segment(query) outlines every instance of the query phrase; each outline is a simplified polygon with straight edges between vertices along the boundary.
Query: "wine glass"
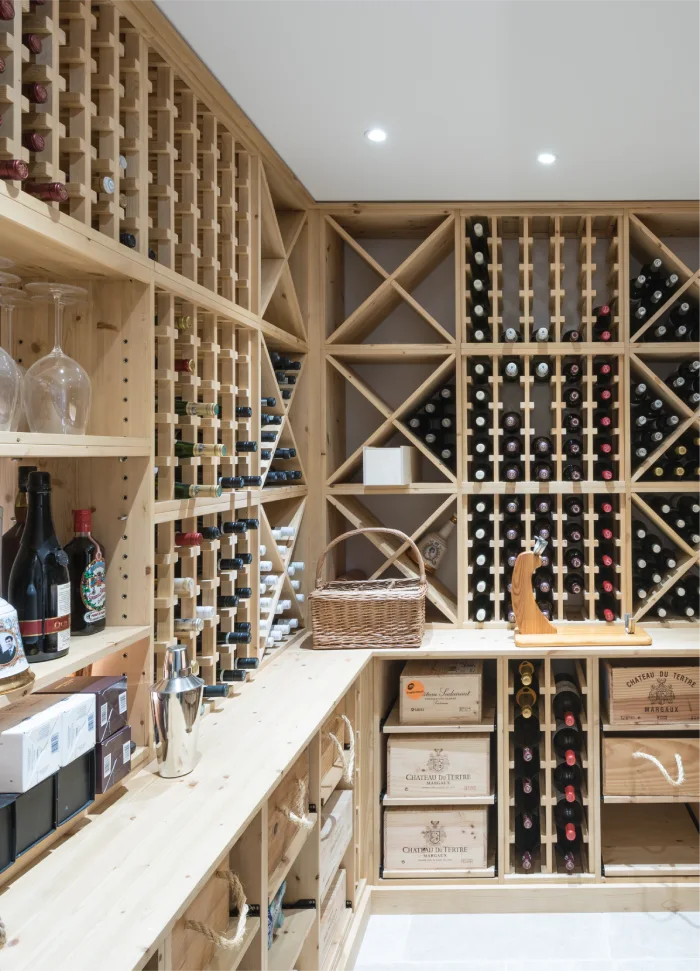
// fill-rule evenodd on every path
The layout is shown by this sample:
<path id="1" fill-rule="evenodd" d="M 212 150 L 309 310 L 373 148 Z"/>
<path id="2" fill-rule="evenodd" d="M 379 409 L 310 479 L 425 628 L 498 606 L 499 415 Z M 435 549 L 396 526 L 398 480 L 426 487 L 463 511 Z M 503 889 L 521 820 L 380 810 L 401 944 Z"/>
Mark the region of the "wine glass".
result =
<path id="1" fill-rule="evenodd" d="M 55 317 L 55 335 L 54 346 L 51 352 L 33 364 L 26 373 L 23 385 L 24 405 L 30 430 L 38 433 L 84 434 L 88 421 L 91 397 L 91 383 L 88 374 L 77 362 L 64 353 L 61 347 L 63 315 L 64 308 L 86 302 L 89 293 L 83 288 L 61 283 L 37 282 L 25 285 L 25 289 L 39 302 L 53 302 Z"/>
<path id="2" fill-rule="evenodd" d="M 16 362 L 12 356 L 13 342 L 13 322 L 14 312 L 17 307 L 25 307 L 31 305 L 31 301 L 23 291 L 6 285 L 0 285 L 0 304 L 7 343 L 9 348 L 9 355 L 12 360 L 19 375 L 18 384 L 18 392 L 16 406 L 11 416 L 9 429 L 15 432 L 19 428 L 23 412 L 22 387 L 26 369 Z M 0 274 L 0 279 L 8 274 Z"/>
<path id="3" fill-rule="evenodd" d="M 19 413 L 21 409 L 20 397 L 21 381 L 21 375 L 13 357 L 0 347 L 0 431 L 7 431 L 17 427 L 12 423 L 19 420 Z M 11 261 L 5 258 L 0 258 L 0 287 L 14 287 L 21 282 L 20 277 L 4 271 L 13 265 Z"/>

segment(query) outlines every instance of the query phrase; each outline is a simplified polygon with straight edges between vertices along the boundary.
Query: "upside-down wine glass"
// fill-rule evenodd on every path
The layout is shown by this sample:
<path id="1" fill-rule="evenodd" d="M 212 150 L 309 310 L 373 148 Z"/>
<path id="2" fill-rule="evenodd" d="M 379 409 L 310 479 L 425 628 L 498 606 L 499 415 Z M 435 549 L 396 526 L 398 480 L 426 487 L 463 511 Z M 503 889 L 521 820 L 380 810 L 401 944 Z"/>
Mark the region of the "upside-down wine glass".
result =
<path id="1" fill-rule="evenodd" d="M 38 302 L 53 302 L 55 318 L 55 339 L 52 351 L 32 365 L 27 372 L 23 383 L 24 405 L 31 432 L 66 434 L 84 434 L 87 426 L 91 399 L 91 384 L 89 376 L 79 363 L 64 353 L 61 346 L 63 315 L 64 308 L 87 302 L 88 292 L 83 288 L 61 283 L 38 282 L 28 284 L 24 287 Z"/>
<path id="2" fill-rule="evenodd" d="M 0 431 L 8 431 L 14 429 L 19 421 L 19 414 L 21 410 L 21 401 L 20 397 L 22 380 L 20 371 L 11 354 L 0 347 Z M 5 271 L 14 265 L 10 259 L 0 258 L 0 287 L 16 287 L 21 281 L 20 277 Z"/>
<path id="3" fill-rule="evenodd" d="M 4 327 L 5 339 L 9 350 L 9 354 L 19 374 L 18 393 L 16 406 L 10 421 L 10 430 L 15 431 L 19 429 L 23 414 L 23 399 L 22 388 L 26 369 L 12 357 L 13 345 L 13 321 L 15 308 L 31 306 L 31 301 L 23 291 L 6 285 L 0 285 L 0 308 L 2 308 L 2 320 Z M 0 279 L 7 275 L 0 274 Z"/>

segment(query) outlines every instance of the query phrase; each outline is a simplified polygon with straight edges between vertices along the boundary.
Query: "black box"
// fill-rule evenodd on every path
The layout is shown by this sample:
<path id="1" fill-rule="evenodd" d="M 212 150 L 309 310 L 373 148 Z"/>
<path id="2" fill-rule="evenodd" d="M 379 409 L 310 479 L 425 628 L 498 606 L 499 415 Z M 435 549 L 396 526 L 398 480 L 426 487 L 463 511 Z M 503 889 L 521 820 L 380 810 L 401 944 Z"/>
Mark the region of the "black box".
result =
<path id="1" fill-rule="evenodd" d="M 25 792 L 14 797 L 15 823 L 15 836 L 16 858 L 21 855 L 56 829 L 56 782 L 58 774 L 54 774 Z"/>
<path id="2" fill-rule="evenodd" d="M 14 862 L 15 858 L 15 803 L 18 795 L 12 794 L 0 794 L 0 873 Z"/>
<path id="3" fill-rule="evenodd" d="M 82 810 L 95 801 L 95 750 L 93 749 L 61 768 L 57 774 L 56 797 L 56 822 L 58 826 L 62 825 Z"/>

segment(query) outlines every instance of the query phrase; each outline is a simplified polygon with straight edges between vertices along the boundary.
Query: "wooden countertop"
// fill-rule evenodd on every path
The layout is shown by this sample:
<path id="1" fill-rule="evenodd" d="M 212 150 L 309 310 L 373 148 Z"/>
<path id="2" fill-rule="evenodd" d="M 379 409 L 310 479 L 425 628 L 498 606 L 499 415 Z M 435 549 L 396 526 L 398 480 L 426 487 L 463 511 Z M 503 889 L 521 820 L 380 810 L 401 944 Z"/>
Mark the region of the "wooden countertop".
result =
<path id="1" fill-rule="evenodd" d="M 512 630 L 430 630 L 419 650 L 313 651 L 300 646 L 291 647 L 257 676 L 238 697 L 202 721 L 200 741 L 201 758 L 193 773 L 176 781 L 160 779 L 154 762 L 133 777 L 122 796 L 82 822 L 69 838 L 51 848 L 47 855 L 0 891 L 0 913 L 7 929 L 8 943 L 0 953 L 1 971 L 95 971 L 109 954 L 109 971 L 138 967 L 152 948 L 183 912 L 284 773 L 373 656 L 385 658 L 478 656 L 491 657 L 522 653 L 514 646 Z M 692 656 L 699 652 L 699 629 L 690 626 L 686 629 L 651 628 L 653 645 L 642 648 L 580 648 L 528 649 L 527 655 L 642 657 L 657 654 Z"/>
<path id="2" fill-rule="evenodd" d="M 416 658 L 446 658 L 460 656 L 492 657 L 525 655 L 535 657 L 553 656 L 568 657 L 588 656 L 630 658 L 653 656 L 661 652 L 670 656 L 697 656 L 700 652 L 700 629 L 698 625 L 689 624 L 684 628 L 644 627 L 652 637 L 652 644 L 644 647 L 557 647 L 521 648 L 515 646 L 513 629 L 438 629 L 426 631 L 421 648 L 401 650 L 381 649 L 372 651 L 374 657 L 391 658 L 411 657 Z"/>
<path id="3" fill-rule="evenodd" d="M 294 760 L 371 658 L 371 651 L 311 651 L 292 646 L 218 713 L 206 715 L 201 726 L 199 763 L 191 774 L 176 780 L 160 779 L 154 762 L 130 780 L 127 792 L 100 813 L 89 817 L 72 834 L 0 892 L 0 913 L 7 929 L 7 944 L 0 952 L 2 971 L 91 971 L 108 966 L 109 971 L 139 967 L 147 953 L 184 910 Z"/>

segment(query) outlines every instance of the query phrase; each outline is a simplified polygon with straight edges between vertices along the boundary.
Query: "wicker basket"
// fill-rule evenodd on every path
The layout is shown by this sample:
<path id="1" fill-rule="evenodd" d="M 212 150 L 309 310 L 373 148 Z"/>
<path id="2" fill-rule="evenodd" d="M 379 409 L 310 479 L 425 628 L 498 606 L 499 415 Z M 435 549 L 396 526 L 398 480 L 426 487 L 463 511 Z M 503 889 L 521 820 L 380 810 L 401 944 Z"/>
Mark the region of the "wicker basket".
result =
<path id="1" fill-rule="evenodd" d="M 416 545 L 409 537 L 397 530 L 381 528 L 365 528 L 350 531 L 334 539 L 326 548 L 319 560 L 316 573 L 316 587 L 310 594 L 313 629 L 313 646 L 318 649 L 377 648 L 411 648 L 421 646 L 425 625 L 425 595 L 427 587 L 423 559 Z M 420 578 L 404 579 L 333 581 L 322 581 L 322 575 L 326 556 L 335 545 L 351 537 L 369 533 L 387 533 L 395 536 L 412 547 L 420 572 Z"/>

